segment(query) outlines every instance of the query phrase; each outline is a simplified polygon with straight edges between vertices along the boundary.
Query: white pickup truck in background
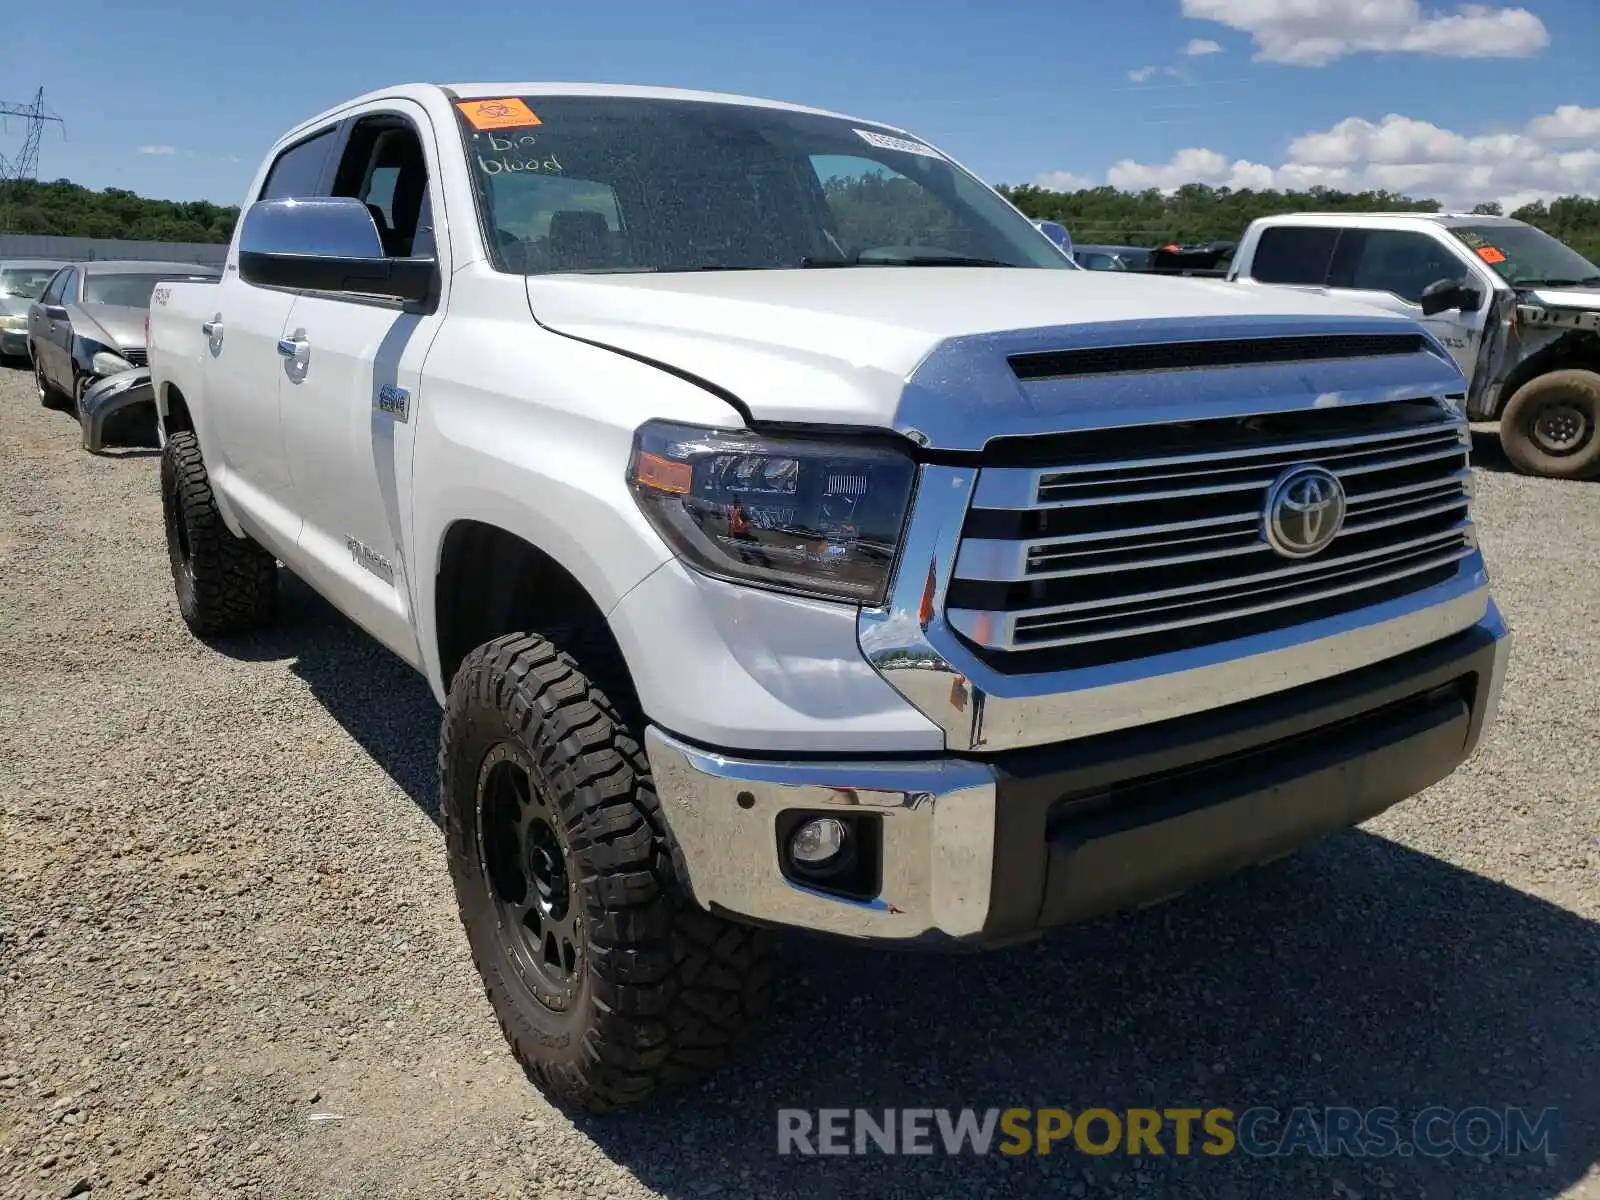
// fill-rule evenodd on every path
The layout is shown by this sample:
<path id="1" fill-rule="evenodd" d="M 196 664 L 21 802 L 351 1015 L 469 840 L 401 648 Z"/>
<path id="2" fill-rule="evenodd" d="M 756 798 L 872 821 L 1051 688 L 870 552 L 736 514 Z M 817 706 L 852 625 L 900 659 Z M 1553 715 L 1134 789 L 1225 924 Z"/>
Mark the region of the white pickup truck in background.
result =
<path id="1" fill-rule="evenodd" d="M 1600 476 L 1600 268 L 1544 231 L 1515 219 L 1480 214 L 1406 213 L 1302 213 L 1260 218 L 1248 226 L 1227 276 L 1236 282 L 1300 288 L 1357 301 L 1417 319 L 1447 346 L 1469 380 L 1467 411 L 1474 421 L 1499 421 L 1501 442 L 1511 462 L 1527 474 L 1584 480 Z"/>
<path id="2" fill-rule="evenodd" d="M 1408 317 L 1285 289 L 1082 271 L 1006 201 L 941 152 L 900 129 L 795 106 L 704 93 L 566 84 L 401 86 L 344 103 L 285 134 L 256 173 L 219 284 L 163 284 L 153 296 L 149 334 L 168 546 L 180 613 L 201 637 L 236 635 L 272 618 L 279 561 L 426 677 L 442 708 L 439 796 L 457 902 L 487 993 L 515 1054 L 556 1097 L 594 1111 L 617 1108 L 722 1061 L 761 1007 L 771 926 L 909 946 L 988 947 L 1160 898 L 1371 817 L 1454 771 L 1492 722 L 1510 648 L 1472 522 L 1463 375 L 1439 341 Z"/>

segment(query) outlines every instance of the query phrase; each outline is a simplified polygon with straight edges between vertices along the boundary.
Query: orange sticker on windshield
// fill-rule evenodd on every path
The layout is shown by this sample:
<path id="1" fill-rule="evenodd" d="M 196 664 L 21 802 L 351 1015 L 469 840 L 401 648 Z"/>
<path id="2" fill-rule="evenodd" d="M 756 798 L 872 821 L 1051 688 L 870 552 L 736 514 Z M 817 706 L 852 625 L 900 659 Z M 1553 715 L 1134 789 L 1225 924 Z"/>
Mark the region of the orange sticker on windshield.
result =
<path id="1" fill-rule="evenodd" d="M 1490 264 L 1498 264 L 1506 261 L 1506 256 L 1499 250 L 1492 246 L 1484 246 L 1477 249 L 1477 253 L 1482 260 Z"/>
<path id="2" fill-rule="evenodd" d="M 537 126 L 543 124 L 523 100 L 516 98 L 505 98 L 457 102 L 457 107 L 476 130 L 483 131 L 515 127 Z"/>

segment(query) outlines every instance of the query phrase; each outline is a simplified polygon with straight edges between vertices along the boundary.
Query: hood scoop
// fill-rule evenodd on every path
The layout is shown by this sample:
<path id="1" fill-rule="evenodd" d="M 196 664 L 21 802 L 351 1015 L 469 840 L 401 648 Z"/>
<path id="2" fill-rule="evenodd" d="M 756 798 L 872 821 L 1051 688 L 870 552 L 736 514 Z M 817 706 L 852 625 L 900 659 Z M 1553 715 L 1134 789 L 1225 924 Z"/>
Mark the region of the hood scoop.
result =
<path id="1" fill-rule="evenodd" d="M 1416 334 L 1371 334 L 1268 337 L 1159 343 L 1024 353 L 1007 358 L 1014 375 L 1022 381 L 1129 373 L 1345 359 L 1414 354 L 1427 349 L 1425 338 Z"/>

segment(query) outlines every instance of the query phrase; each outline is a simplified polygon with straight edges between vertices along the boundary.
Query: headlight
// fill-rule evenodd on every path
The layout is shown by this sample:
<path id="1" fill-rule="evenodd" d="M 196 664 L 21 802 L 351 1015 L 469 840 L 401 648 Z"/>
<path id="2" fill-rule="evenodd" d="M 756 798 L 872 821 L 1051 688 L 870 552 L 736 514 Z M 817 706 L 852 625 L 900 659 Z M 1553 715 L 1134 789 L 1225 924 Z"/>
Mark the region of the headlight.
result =
<path id="1" fill-rule="evenodd" d="M 662 537 L 692 566 L 715 577 L 797 593 L 875 606 L 883 601 L 914 485 L 915 465 L 909 457 L 889 448 L 759 436 L 748 432 L 715 430 L 651 421 L 638 430 L 628 476 L 642 510 Z"/>
<path id="2" fill-rule="evenodd" d="M 112 351 L 101 351 L 94 354 L 91 359 L 91 369 L 97 376 L 108 376 L 133 369 L 133 365 Z"/>
<path id="3" fill-rule="evenodd" d="M 0 330 L 15 331 L 25 330 L 27 326 L 27 315 L 15 314 L 0 314 Z"/>

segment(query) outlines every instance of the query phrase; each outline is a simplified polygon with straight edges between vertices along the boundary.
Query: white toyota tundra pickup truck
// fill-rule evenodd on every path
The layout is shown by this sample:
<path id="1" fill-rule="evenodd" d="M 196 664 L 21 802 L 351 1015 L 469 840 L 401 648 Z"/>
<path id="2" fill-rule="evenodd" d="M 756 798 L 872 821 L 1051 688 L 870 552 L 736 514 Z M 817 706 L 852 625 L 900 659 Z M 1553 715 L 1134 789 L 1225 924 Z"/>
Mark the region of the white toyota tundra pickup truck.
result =
<path id="1" fill-rule="evenodd" d="M 772 929 L 797 928 L 883 945 L 981 948 L 1153 901 L 1364 820 L 1440 780 L 1472 753 L 1494 717 L 1511 641 L 1490 591 L 1473 524 L 1462 371 L 1415 320 L 1286 289 L 1080 271 L 1009 203 L 940 151 L 899 128 L 785 104 L 695 92 L 561 84 L 401 86 L 355 99 L 286 133 L 255 176 L 219 284 L 165 284 L 153 294 L 149 346 L 163 450 L 160 481 L 179 611 L 198 636 L 232 636 L 271 619 L 280 562 L 427 678 L 444 711 L 437 760 L 449 864 L 469 945 L 513 1051 L 556 1098 L 604 1112 L 720 1062 L 761 1006 Z"/>

